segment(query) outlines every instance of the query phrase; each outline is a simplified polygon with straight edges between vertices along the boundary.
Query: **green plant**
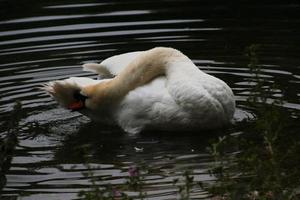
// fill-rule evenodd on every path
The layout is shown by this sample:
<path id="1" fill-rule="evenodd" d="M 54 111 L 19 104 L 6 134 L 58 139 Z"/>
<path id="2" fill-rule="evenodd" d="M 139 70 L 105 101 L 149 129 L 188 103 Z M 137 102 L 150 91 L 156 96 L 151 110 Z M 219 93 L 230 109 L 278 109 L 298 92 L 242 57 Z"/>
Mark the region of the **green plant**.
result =
<path id="1" fill-rule="evenodd" d="M 5 176 L 5 172 L 9 169 L 13 153 L 13 152 L 18 141 L 17 137 L 19 133 L 19 123 L 22 117 L 23 117 L 22 110 L 22 106 L 21 104 L 18 100 L 14 105 L 13 109 L 9 117 L 7 124 L 5 124 L 6 134 L 4 137 L 0 138 L 0 190 L 3 188 L 6 182 Z"/>
<path id="2" fill-rule="evenodd" d="M 102 179 L 97 179 L 92 172 L 92 170 L 88 165 L 88 172 L 84 174 L 85 177 L 90 178 L 91 184 L 92 184 L 91 188 L 92 189 L 87 191 L 83 190 L 79 192 L 78 196 L 83 199 L 86 200 L 129 200 L 133 199 L 133 198 L 127 195 L 125 191 L 129 190 L 134 191 L 139 193 L 138 198 L 142 200 L 143 199 L 145 198 L 146 194 L 143 190 L 143 177 L 140 171 L 140 168 L 136 166 L 131 166 L 128 170 L 128 175 L 126 183 L 124 185 L 116 186 L 108 185 L 102 186 L 98 186 L 97 183 L 103 181 Z"/>
<path id="3" fill-rule="evenodd" d="M 260 78 L 261 70 L 258 64 L 257 50 L 259 49 L 260 45 L 252 45 L 245 50 L 250 62 L 248 66 L 253 74 L 256 84 L 252 90 L 251 95 L 248 99 L 248 104 L 256 111 L 256 117 L 252 120 L 242 123 L 243 134 L 232 135 L 221 138 L 210 146 L 210 152 L 213 156 L 215 161 L 210 173 L 216 177 L 216 182 L 209 189 L 210 193 L 217 197 L 221 197 L 227 199 L 297 199 L 296 189 L 300 186 L 300 172 L 298 169 L 300 165 L 299 152 L 300 154 L 300 140 L 298 132 L 300 129 L 299 124 L 283 107 L 283 101 L 280 99 L 270 103 L 268 100 L 275 88 L 274 84 L 266 90 L 263 86 L 267 85 L 266 81 Z M 239 152 L 234 155 L 233 152 Z"/>
<path id="4" fill-rule="evenodd" d="M 191 198 L 191 194 L 194 188 L 195 189 L 197 187 L 202 188 L 202 183 L 200 182 L 195 182 L 194 180 L 194 176 L 192 176 L 190 171 L 185 171 L 183 175 L 184 180 L 180 182 L 179 179 L 174 179 L 173 185 L 177 186 L 178 191 L 179 195 L 179 200 L 188 200 Z"/>

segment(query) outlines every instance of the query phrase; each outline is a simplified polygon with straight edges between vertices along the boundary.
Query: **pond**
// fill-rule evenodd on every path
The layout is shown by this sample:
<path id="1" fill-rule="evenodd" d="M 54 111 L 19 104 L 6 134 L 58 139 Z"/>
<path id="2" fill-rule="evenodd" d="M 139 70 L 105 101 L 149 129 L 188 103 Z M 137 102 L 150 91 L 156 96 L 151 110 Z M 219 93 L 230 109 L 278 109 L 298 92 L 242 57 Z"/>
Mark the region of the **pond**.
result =
<path id="1" fill-rule="evenodd" d="M 75 199 L 79 191 L 91 188 L 91 178 L 83 173 L 89 171 L 101 180 L 98 185 L 121 185 L 125 183 L 130 167 L 143 164 L 152 170 L 145 177 L 148 199 L 175 199 L 178 195 L 172 183 L 174 179 L 183 174 L 188 169 L 197 181 L 210 182 L 215 179 L 207 172 L 214 160 L 206 148 L 219 136 L 243 133 L 242 126 L 233 126 L 225 130 L 209 131 L 197 131 L 192 133 L 188 130 L 174 133 L 170 132 L 150 132 L 134 135 L 125 134 L 118 128 L 95 124 L 85 117 L 75 112 L 70 112 L 62 108 L 48 95 L 37 89 L 40 85 L 49 81 L 75 76 L 96 78 L 95 74 L 82 71 L 81 65 L 88 62 L 97 62 L 114 55 L 131 51 L 144 50 L 158 46 L 169 46 L 179 49 L 191 58 L 200 69 L 225 81 L 233 90 L 236 97 L 237 109 L 235 116 L 237 122 L 254 117 L 255 111 L 247 102 L 255 83 L 255 78 L 248 66 L 249 60 L 245 54 L 245 49 L 254 44 L 259 45 L 259 56 L 260 78 L 267 82 L 276 84 L 278 89 L 272 91 L 269 100 L 282 99 L 282 108 L 298 119 L 300 107 L 300 2 L 287 3 L 282 1 L 267 3 L 252 3 L 236 4 L 223 1 L 173 0 L 150 1 L 146 0 L 103 1 L 83 0 L 28 0 L 24 1 L 6 0 L 0 2 L 0 116 L 1 128 L 10 118 L 10 114 L 16 101 L 21 101 L 23 116 L 20 122 L 19 141 L 13 156 L 10 170 L 6 174 L 7 183 L 2 192 L 2 197 L 25 200 L 44 199 Z M 202 189 L 198 189 L 192 192 L 195 199 L 207 198 L 208 192 Z M 0 134 L 4 135 L 7 130 L 2 127 Z"/>

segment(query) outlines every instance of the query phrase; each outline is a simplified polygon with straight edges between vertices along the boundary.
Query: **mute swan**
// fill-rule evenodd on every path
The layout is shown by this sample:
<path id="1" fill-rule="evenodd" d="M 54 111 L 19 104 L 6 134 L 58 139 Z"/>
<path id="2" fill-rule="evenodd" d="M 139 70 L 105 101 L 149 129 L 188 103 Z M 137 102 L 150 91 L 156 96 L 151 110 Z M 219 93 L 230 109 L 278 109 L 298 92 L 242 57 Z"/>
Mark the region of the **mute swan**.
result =
<path id="1" fill-rule="evenodd" d="M 101 79 L 97 80 L 81 77 L 73 77 L 63 80 L 53 81 L 46 84 L 44 88 L 59 104 L 66 108 L 77 111 L 97 121 L 119 125 L 125 132 L 134 133 L 138 133 L 144 129 L 148 128 L 153 129 L 164 129 L 171 130 L 200 128 L 201 129 L 211 129 L 223 127 L 230 122 L 235 111 L 235 104 L 233 92 L 227 84 L 221 80 L 205 73 L 197 68 L 189 58 L 176 49 L 163 47 L 157 47 L 146 51 L 142 51 L 127 53 L 111 57 L 98 64 L 91 63 L 83 65 L 84 70 L 98 73 Z"/>

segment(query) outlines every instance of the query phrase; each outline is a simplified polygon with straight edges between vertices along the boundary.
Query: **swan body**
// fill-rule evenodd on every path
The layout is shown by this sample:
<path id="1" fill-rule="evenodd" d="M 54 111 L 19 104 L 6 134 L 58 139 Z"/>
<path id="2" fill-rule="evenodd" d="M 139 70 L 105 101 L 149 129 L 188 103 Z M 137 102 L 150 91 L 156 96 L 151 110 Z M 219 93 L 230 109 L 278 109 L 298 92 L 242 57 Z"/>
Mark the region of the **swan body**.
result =
<path id="1" fill-rule="evenodd" d="M 80 93 L 84 98 L 84 108 L 77 111 L 97 121 L 119 125 L 125 131 L 131 133 L 138 133 L 145 129 L 162 129 L 171 130 L 200 128 L 201 129 L 211 129 L 220 128 L 230 123 L 235 111 L 235 104 L 233 92 L 227 84 L 221 80 L 217 78 L 205 73 L 196 67 L 190 59 L 179 51 L 172 48 L 158 47 L 146 51 L 132 52 L 111 57 L 98 64 L 91 63 L 83 65 L 84 70 L 88 71 L 92 71 L 99 74 L 100 79 L 96 80 L 88 78 L 78 77 L 73 77 L 63 80 L 50 82 L 43 88 L 49 93 L 64 107 L 68 108 L 68 106 L 79 100 L 74 97 L 74 93 Z"/>

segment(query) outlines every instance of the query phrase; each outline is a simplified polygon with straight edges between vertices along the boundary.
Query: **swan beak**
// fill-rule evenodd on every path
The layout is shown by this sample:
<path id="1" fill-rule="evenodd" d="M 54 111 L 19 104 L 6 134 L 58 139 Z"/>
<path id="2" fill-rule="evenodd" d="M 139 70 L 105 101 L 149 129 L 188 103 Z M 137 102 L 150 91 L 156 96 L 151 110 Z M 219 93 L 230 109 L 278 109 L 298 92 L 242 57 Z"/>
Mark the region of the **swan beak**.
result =
<path id="1" fill-rule="evenodd" d="M 81 94 L 80 91 L 75 91 L 73 95 L 73 97 L 75 100 L 74 102 L 70 103 L 68 107 L 66 107 L 72 111 L 77 111 L 82 109 L 85 108 L 85 101 L 87 98 L 87 97 Z"/>
<path id="2" fill-rule="evenodd" d="M 68 106 L 68 110 L 69 109 L 73 111 L 77 111 L 82 109 L 85 108 L 84 102 L 82 101 L 77 101 L 72 103 Z"/>

